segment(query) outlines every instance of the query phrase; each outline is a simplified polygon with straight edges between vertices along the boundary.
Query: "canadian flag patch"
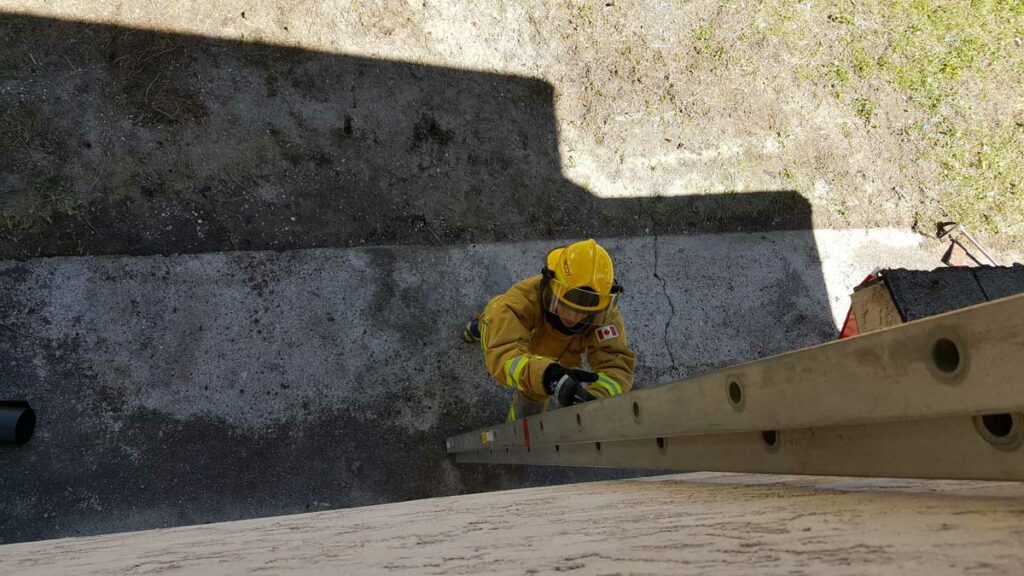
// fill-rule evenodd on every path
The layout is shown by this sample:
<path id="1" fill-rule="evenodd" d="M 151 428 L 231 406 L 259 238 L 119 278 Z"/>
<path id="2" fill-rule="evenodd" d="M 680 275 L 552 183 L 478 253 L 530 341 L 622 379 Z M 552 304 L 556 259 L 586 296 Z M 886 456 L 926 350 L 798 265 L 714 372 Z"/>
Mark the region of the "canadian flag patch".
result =
<path id="1" fill-rule="evenodd" d="M 598 328 L 595 331 L 598 341 L 603 341 L 616 338 L 620 335 L 615 325 L 606 325 Z"/>

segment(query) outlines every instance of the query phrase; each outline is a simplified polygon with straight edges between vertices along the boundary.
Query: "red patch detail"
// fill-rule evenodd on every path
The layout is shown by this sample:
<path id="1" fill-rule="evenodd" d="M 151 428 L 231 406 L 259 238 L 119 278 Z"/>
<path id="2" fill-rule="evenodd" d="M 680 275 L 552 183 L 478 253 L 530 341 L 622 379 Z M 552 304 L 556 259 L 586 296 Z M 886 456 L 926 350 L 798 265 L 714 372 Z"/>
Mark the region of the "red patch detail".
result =
<path id="1" fill-rule="evenodd" d="M 615 338 L 619 336 L 616 326 L 612 325 L 606 325 L 600 327 L 596 330 L 596 334 L 598 341 L 602 341 Z"/>
<path id="2" fill-rule="evenodd" d="M 530 450 L 530 440 L 528 422 L 528 418 L 522 418 L 522 425 L 524 437 L 525 447 Z"/>

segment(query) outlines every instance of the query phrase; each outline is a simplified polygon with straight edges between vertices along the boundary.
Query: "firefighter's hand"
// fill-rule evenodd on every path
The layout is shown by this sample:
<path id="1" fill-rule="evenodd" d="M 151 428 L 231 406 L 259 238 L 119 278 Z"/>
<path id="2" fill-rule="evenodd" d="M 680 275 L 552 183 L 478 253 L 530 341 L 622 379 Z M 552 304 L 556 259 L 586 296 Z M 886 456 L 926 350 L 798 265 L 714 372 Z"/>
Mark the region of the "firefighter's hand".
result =
<path id="1" fill-rule="evenodd" d="M 587 389 L 585 383 L 575 380 L 571 374 L 567 374 L 555 385 L 554 394 L 560 406 L 565 407 L 596 399 Z"/>
<path id="2" fill-rule="evenodd" d="M 545 370 L 542 377 L 542 381 L 545 392 L 550 395 L 555 397 L 560 406 L 569 406 L 573 404 L 576 388 L 581 384 L 570 374 L 570 370 L 556 362 L 552 362 Z"/>
<path id="3" fill-rule="evenodd" d="M 563 376 L 568 375 L 574 380 L 578 382 L 591 383 L 598 381 L 598 374 L 584 370 L 575 368 L 567 368 L 556 362 L 552 362 L 545 370 L 542 377 L 545 392 L 550 395 L 554 395 L 554 389 L 555 385 Z"/>
<path id="4" fill-rule="evenodd" d="M 542 376 L 542 382 L 544 390 L 547 394 L 556 396 L 557 387 L 564 377 L 569 374 L 569 370 L 556 362 L 551 362 L 546 368 Z"/>
<path id="5" fill-rule="evenodd" d="M 545 391 L 556 398 L 559 405 L 564 407 L 596 399 L 586 388 L 586 382 L 596 381 L 596 375 L 579 369 L 567 369 L 557 363 L 552 363 L 545 370 L 543 377 L 543 383 Z"/>
<path id="6" fill-rule="evenodd" d="M 588 390 L 588 384 L 598 381 L 598 374 L 580 369 L 568 369 L 567 373 L 577 384 L 573 389 L 571 396 L 566 393 L 571 399 L 571 404 L 578 404 L 593 400 L 597 397 Z"/>
<path id="7" fill-rule="evenodd" d="M 577 386 L 574 391 L 572 399 L 574 404 L 578 404 L 596 399 L 596 397 L 589 391 L 584 383 L 577 383 Z"/>
<path id="8" fill-rule="evenodd" d="M 567 371 L 573 378 L 579 382 L 590 383 L 597 382 L 599 378 L 598 374 L 580 369 L 568 369 Z"/>

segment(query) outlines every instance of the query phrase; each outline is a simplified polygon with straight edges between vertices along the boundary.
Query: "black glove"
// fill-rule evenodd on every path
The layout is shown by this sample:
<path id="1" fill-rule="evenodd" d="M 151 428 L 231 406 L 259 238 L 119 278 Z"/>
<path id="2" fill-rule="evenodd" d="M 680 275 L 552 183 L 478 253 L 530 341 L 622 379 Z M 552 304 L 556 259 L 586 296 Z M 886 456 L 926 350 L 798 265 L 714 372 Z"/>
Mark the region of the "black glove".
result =
<path id="1" fill-rule="evenodd" d="M 568 373 L 567 369 L 556 362 L 553 362 L 547 366 L 542 376 L 542 382 L 545 392 L 550 395 L 555 395 L 556 390 L 556 386 L 561 380 Z"/>
<path id="2" fill-rule="evenodd" d="M 573 392 L 572 400 L 573 404 L 578 404 L 596 399 L 596 397 L 588 391 L 585 383 L 578 383 Z"/>
<path id="3" fill-rule="evenodd" d="M 590 383 L 599 381 L 598 374 L 580 369 L 568 369 L 567 371 L 573 378 L 579 382 Z"/>
<path id="4" fill-rule="evenodd" d="M 543 374 L 542 379 L 545 392 L 555 397 L 560 406 L 568 406 L 596 399 L 586 388 L 585 383 L 597 381 L 597 374 L 578 369 L 567 369 L 556 362 L 549 365 Z"/>

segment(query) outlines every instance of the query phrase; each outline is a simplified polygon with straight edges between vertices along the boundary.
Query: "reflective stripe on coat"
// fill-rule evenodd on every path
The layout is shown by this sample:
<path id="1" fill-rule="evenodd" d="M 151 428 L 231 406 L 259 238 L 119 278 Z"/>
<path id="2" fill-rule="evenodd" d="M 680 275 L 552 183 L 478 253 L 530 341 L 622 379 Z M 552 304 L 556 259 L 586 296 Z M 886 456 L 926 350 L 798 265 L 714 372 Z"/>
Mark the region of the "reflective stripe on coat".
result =
<path id="1" fill-rule="evenodd" d="M 543 389 L 542 375 L 549 364 L 556 361 L 569 368 L 581 368 L 586 357 L 590 370 L 599 374 L 599 380 L 588 385 L 588 390 L 596 396 L 607 397 L 624 393 L 632 387 L 635 362 L 635 355 L 629 347 L 621 315 L 617 308 L 608 312 L 605 326 L 614 326 L 617 336 L 600 340 L 595 331 L 602 326 L 592 326 L 575 335 L 563 335 L 544 320 L 541 301 L 541 275 L 524 280 L 512 286 L 507 292 L 491 299 L 480 316 L 481 345 L 487 370 L 500 383 L 521 393 L 531 401 L 543 401 L 547 396 Z"/>

